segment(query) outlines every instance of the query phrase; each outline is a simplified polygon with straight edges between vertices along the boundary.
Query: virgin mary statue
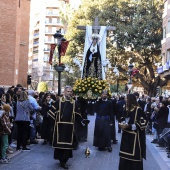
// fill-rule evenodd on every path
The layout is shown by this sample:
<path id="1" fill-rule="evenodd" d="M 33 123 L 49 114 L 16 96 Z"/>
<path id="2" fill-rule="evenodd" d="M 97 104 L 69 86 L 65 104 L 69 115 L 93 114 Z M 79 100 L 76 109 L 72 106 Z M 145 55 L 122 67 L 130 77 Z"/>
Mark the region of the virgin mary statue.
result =
<path id="1" fill-rule="evenodd" d="M 92 34 L 92 28 L 91 26 L 87 26 L 86 29 L 86 36 L 84 50 L 83 67 L 82 75 L 81 77 L 83 78 L 92 77 L 100 79 L 98 80 L 105 79 L 105 73 L 102 67 L 102 61 L 106 59 L 106 28 L 101 29 L 100 33 L 99 34 L 95 33 Z M 101 54 L 101 50 L 102 48 L 102 52 Z"/>

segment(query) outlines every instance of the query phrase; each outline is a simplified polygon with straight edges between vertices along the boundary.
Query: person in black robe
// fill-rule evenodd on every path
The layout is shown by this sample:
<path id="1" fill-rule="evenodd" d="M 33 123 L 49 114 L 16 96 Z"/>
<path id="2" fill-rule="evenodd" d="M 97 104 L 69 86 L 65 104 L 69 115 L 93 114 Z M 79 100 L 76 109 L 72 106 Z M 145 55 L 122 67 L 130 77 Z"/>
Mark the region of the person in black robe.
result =
<path id="1" fill-rule="evenodd" d="M 110 125 L 111 133 L 111 139 L 113 142 L 113 144 L 117 144 L 118 139 L 117 141 L 116 136 L 116 132 L 115 119 L 117 111 L 117 104 L 116 106 L 117 101 L 115 97 L 113 96 L 114 97 L 110 98 L 111 104 L 112 102 L 112 106 L 111 121 Z"/>
<path id="2" fill-rule="evenodd" d="M 93 146 L 98 147 L 99 151 L 106 150 L 107 148 L 110 153 L 112 151 L 111 144 L 111 133 L 110 124 L 111 120 L 110 120 L 112 112 L 112 106 L 111 101 L 108 100 L 108 93 L 107 91 L 103 91 L 102 94 L 101 99 L 98 99 L 100 100 L 96 102 L 96 117 L 95 124 L 94 135 Z"/>
<path id="3" fill-rule="evenodd" d="M 93 77 L 100 79 L 102 79 L 102 71 L 101 56 L 98 43 L 99 39 L 100 38 L 96 35 L 97 36 L 92 36 L 92 43 L 87 51 L 85 59 L 83 71 L 83 75 L 82 78 Z"/>
<path id="4" fill-rule="evenodd" d="M 143 170 L 143 158 L 146 159 L 146 139 L 145 132 L 147 121 L 146 121 L 144 113 L 138 104 L 136 98 L 134 94 L 128 94 L 127 96 L 126 113 L 124 118 L 122 118 L 122 122 L 118 124 L 122 129 L 122 136 L 120 150 L 119 154 L 120 158 L 119 165 L 119 170 Z"/>
<path id="5" fill-rule="evenodd" d="M 75 123 L 75 132 L 78 142 L 85 142 L 87 141 L 88 131 L 88 124 L 87 124 L 84 126 L 82 126 L 81 122 L 77 121 Z M 87 114 L 86 110 L 87 106 L 87 102 L 86 99 L 82 98 L 83 97 L 78 97 L 76 101 L 79 111 L 83 119 L 87 119 Z"/>
<path id="6" fill-rule="evenodd" d="M 60 166 L 64 169 L 68 169 L 68 167 L 66 164 L 68 160 L 68 159 L 73 157 L 72 151 L 74 148 L 74 143 L 77 142 L 75 136 L 74 130 L 74 126 L 75 120 L 79 120 L 84 125 L 90 122 L 87 120 L 83 120 L 81 116 L 78 112 L 78 109 L 75 103 L 75 101 L 72 97 L 72 89 L 70 86 L 66 86 L 64 92 L 64 96 L 54 103 L 53 104 L 48 113 L 50 117 L 54 119 L 55 121 L 53 133 L 53 136 L 52 145 L 54 149 L 54 159 L 56 159 L 60 161 Z"/>

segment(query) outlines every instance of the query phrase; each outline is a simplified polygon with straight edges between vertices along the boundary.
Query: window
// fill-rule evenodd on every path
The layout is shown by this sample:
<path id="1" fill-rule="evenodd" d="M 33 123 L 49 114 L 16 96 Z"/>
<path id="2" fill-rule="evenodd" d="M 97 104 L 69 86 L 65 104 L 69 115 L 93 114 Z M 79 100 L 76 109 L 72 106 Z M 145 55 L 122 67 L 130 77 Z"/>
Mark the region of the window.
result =
<path id="1" fill-rule="evenodd" d="M 49 23 L 52 23 L 52 18 L 49 18 Z"/>
<path id="2" fill-rule="evenodd" d="M 163 27 L 163 39 L 166 38 L 166 27 Z"/>
<path id="3" fill-rule="evenodd" d="M 167 49 L 167 53 L 166 62 L 170 61 L 170 49 Z"/>

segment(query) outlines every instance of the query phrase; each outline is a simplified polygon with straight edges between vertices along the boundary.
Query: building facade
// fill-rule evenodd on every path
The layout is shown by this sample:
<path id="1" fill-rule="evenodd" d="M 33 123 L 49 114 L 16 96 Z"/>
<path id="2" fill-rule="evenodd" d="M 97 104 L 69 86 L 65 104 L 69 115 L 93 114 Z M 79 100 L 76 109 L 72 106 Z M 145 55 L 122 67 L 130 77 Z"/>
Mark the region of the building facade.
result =
<path id="1" fill-rule="evenodd" d="M 29 36 L 29 32 L 30 10 L 30 1 L 26 0 L 0 0 L 0 22 L 1 20 L 0 29 L 0 38 L 1 36 L 0 44 L 1 48 L 0 49 L 0 86 L 3 86 L 7 88 L 13 85 L 21 84 L 25 87 L 27 86 L 27 82 L 28 62 L 28 54 Z"/>
<path id="2" fill-rule="evenodd" d="M 49 64 L 50 48 L 51 44 L 54 44 L 54 39 L 53 35 L 55 34 L 57 30 L 61 29 L 63 35 L 65 33 L 64 31 L 64 27 L 62 23 L 60 11 L 61 12 L 69 2 L 69 0 L 37 0 L 31 2 L 31 13 L 30 34 L 29 43 L 28 64 L 28 74 L 32 75 L 32 85 L 36 87 L 37 82 L 45 81 L 47 82 L 50 89 L 48 90 L 56 90 L 51 88 L 55 86 L 57 86 L 55 78 L 56 77 L 55 72 L 51 65 Z"/>
<path id="3" fill-rule="evenodd" d="M 167 85 L 162 88 L 162 95 L 168 96 L 169 94 L 170 96 L 170 69 L 169 71 L 170 65 L 170 0 L 164 0 L 164 11 L 162 17 L 163 23 L 162 21 L 163 34 L 163 38 L 161 42 L 162 46 L 162 61 L 161 66 L 159 66 L 157 70 L 158 74 L 160 74 L 161 78 L 166 78 L 168 80 Z"/>

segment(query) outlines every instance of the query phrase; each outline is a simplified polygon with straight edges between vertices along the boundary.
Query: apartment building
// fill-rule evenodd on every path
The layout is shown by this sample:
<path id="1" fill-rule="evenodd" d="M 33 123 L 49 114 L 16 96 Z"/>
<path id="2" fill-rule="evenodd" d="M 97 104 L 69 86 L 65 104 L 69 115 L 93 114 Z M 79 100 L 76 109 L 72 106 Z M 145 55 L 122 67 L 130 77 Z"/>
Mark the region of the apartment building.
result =
<path id="1" fill-rule="evenodd" d="M 41 81 L 45 81 L 49 84 L 47 85 L 51 88 L 48 90 L 55 90 L 51 87 L 53 86 L 57 86 L 57 84 L 54 85 L 53 83 L 57 83 L 57 81 L 55 81 L 55 74 L 56 74 L 52 67 L 48 62 L 49 62 L 50 49 L 50 45 L 54 43 L 54 39 L 53 35 L 55 34 L 57 30 L 61 29 L 63 35 L 65 32 L 61 19 L 60 11 L 64 10 L 65 6 L 69 3 L 69 0 L 37 0 L 31 2 L 31 11 L 30 36 L 29 40 L 30 46 L 29 44 L 28 63 L 28 74 L 32 75 L 32 85 L 36 84 Z"/>
<path id="2" fill-rule="evenodd" d="M 170 93 L 170 69 L 169 71 L 170 65 L 170 0 L 164 0 L 164 12 L 162 16 L 163 22 L 162 21 L 163 33 L 163 38 L 161 42 L 162 46 L 162 66 L 159 66 L 157 70 L 157 73 L 160 74 L 161 77 L 164 78 L 168 79 L 168 81 L 167 86 L 163 87 L 163 92 L 165 95 L 169 95 Z"/>
<path id="3" fill-rule="evenodd" d="M 27 86 L 27 82 L 28 60 L 28 53 L 29 37 L 30 5 L 30 1 L 26 0 L 0 0 L 0 23 L 1 21 L 0 30 L 0 38 L 1 36 L 0 45 L 0 86 L 4 86 L 6 88 L 13 85 L 21 84 L 25 87 Z"/>

